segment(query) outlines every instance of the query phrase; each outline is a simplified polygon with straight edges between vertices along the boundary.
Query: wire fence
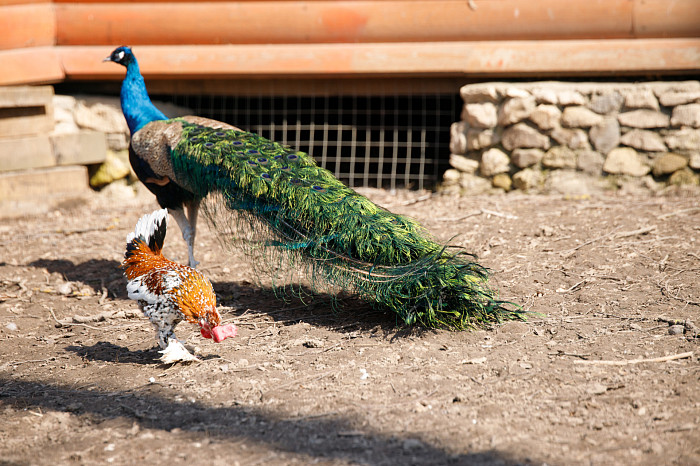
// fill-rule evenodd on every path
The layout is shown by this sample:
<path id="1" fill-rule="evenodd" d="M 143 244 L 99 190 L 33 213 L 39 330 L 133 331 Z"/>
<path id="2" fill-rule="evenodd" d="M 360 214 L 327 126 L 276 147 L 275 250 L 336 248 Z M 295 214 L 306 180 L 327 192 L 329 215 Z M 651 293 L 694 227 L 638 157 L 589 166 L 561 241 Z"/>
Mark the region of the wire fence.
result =
<path id="1" fill-rule="evenodd" d="M 193 110 L 194 114 L 223 121 L 310 154 L 317 162 L 351 187 L 363 187 L 425 189 L 433 188 L 447 167 L 449 158 L 449 129 L 451 124 L 459 119 L 461 101 L 457 93 L 449 94 L 306 96 L 283 95 L 263 96 L 175 95 L 156 97 Z"/>

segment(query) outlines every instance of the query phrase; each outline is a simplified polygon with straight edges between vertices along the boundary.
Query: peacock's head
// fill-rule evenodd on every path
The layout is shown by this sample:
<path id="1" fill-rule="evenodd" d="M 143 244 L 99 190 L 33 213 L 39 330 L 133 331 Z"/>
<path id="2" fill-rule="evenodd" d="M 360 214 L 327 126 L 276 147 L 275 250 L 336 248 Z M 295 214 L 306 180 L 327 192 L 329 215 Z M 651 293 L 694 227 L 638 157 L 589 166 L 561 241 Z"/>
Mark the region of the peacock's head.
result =
<path id="1" fill-rule="evenodd" d="M 120 64 L 124 66 L 128 66 L 135 58 L 130 48 L 126 46 L 120 46 L 113 51 L 110 55 L 102 61 L 111 61 Z"/>

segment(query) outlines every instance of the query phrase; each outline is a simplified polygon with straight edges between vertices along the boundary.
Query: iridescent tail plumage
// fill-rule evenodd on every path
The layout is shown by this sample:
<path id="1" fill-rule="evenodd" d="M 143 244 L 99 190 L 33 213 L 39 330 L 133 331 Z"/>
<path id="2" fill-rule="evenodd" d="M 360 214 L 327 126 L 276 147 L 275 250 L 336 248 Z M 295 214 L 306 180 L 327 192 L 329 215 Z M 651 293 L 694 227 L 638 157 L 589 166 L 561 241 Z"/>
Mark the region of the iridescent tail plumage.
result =
<path id="1" fill-rule="evenodd" d="M 407 217 L 391 213 L 344 185 L 328 171 L 316 165 L 312 158 L 305 154 L 244 131 L 211 128 L 175 119 L 169 124 L 182 124 L 182 134 L 178 144 L 172 148 L 171 157 L 177 181 L 198 196 L 218 199 L 213 210 L 223 208 L 226 220 L 235 224 L 222 224 L 220 212 L 210 211 L 210 218 L 220 232 L 242 227 L 263 239 L 250 249 L 263 249 L 262 256 L 273 255 L 296 267 L 303 265 L 312 285 L 328 283 L 335 288 L 349 289 L 362 297 L 394 312 L 407 324 L 419 323 L 425 326 L 463 329 L 524 316 L 519 308 L 499 300 L 487 283 L 488 273 L 471 255 L 458 248 L 439 245 L 418 223 Z"/>

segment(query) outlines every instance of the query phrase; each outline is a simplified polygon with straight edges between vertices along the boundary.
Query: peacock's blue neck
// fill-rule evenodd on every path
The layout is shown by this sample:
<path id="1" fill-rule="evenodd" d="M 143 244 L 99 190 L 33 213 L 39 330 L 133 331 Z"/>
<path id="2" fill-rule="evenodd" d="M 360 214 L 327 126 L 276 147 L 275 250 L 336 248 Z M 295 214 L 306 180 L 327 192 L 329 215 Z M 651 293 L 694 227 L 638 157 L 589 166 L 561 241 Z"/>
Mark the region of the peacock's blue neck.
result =
<path id="1" fill-rule="evenodd" d="M 153 105 L 148 95 L 143 77 L 140 73 L 139 67 L 135 57 L 128 63 L 126 76 L 122 84 L 120 98 L 122 110 L 132 135 L 147 124 L 153 121 L 168 119 L 165 115 Z"/>

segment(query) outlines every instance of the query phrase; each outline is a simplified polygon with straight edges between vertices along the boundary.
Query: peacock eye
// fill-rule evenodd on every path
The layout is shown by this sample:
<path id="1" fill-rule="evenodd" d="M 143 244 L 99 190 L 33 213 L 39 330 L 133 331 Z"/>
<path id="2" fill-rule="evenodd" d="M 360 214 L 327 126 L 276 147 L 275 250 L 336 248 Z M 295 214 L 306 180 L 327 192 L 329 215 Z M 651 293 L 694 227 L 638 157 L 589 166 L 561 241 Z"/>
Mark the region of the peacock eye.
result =
<path id="1" fill-rule="evenodd" d="M 232 144 L 238 146 L 242 145 L 243 143 L 240 141 L 233 141 Z"/>
<path id="2" fill-rule="evenodd" d="M 194 137 L 190 139 L 190 142 L 195 143 L 199 142 L 200 140 L 200 138 L 198 137 Z"/>
<path id="3" fill-rule="evenodd" d="M 303 182 L 298 178 L 294 178 L 290 180 L 290 183 L 294 185 L 299 185 Z"/>
<path id="4" fill-rule="evenodd" d="M 226 134 L 222 132 L 215 132 L 214 135 L 220 137 L 224 136 Z"/>
<path id="5" fill-rule="evenodd" d="M 248 154 L 254 155 L 255 154 L 260 154 L 258 153 L 260 152 L 255 149 L 249 149 L 248 152 Z"/>
<path id="6" fill-rule="evenodd" d="M 288 160 L 295 160 L 299 157 L 297 155 L 293 154 L 289 155 L 287 157 Z"/>
<path id="7" fill-rule="evenodd" d="M 280 159 L 284 156 L 280 155 L 276 155 L 275 157 L 274 155 L 274 159 Z"/>
<path id="8" fill-rule="evenodd" d="M 265 179 L 270 179 L 271 177 L 269 173 L 263 173 L 262 172 L 261 177 Z"/>
<path id="9" fill-rule="evenodd" d="M 257 161 L 258 163 L 263 164 L 267 163 L 267 160 L 268 159 L 260 157 L 262 158 L 258 158 Z"/>
<path id="10" fill-rule="evenodd" d="M 210 142 L 208 142 L 204 144 L 206 147 L 212 147 L 214 144 Z"/>
<path id="11" fill-rule="evenodd" d="M 316 185 L 314 185 L 313 187 L 312 185 L 312 190 L 316 191 L 317 192 L 324 192 L 328 191 L 324 188 L 320 186 Z"/>

